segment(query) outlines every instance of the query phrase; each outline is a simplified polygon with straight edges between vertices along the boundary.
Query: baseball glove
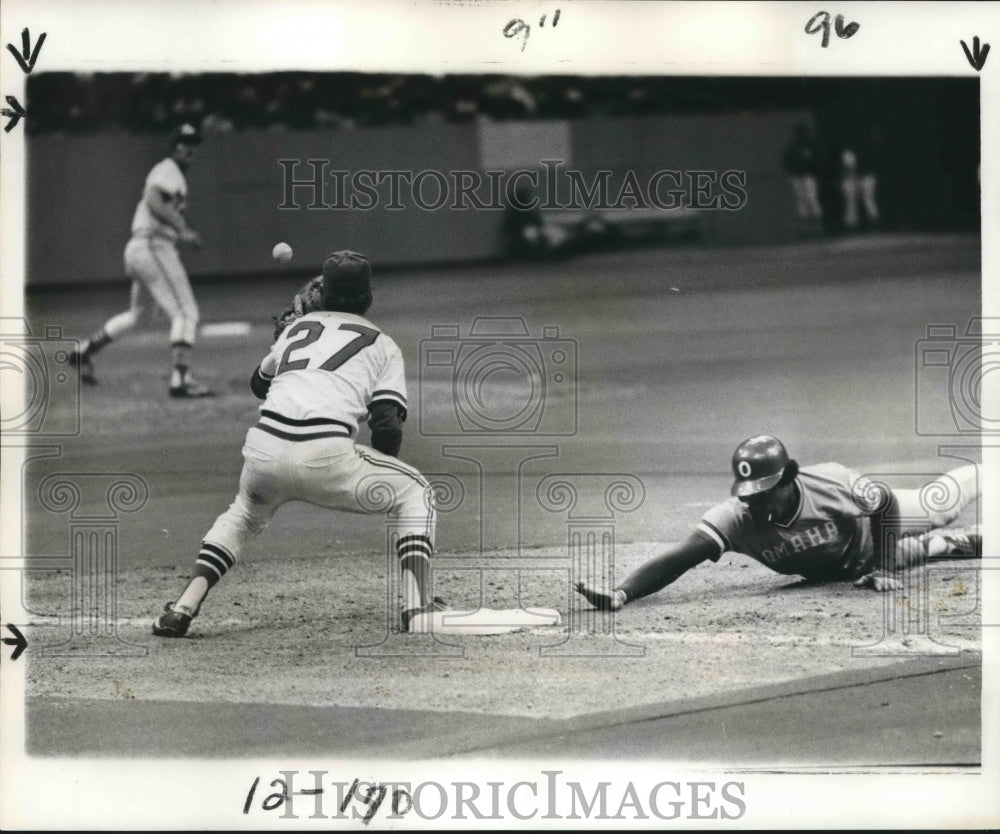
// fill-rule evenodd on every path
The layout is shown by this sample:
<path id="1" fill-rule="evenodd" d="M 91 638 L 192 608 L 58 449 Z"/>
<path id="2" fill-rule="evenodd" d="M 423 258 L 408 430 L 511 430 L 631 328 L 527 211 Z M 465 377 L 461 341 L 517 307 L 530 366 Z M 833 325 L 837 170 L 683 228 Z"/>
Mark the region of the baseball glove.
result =
<path id="1" fill-rule="evenodd" d="M 278 316 L 274 318 L 274 339 L 276 340 L 287 326 L 302 316 L 321 308 L 321 300 L 323 279 L 321 275 L 312 279 L 295 294 L 291 304 Z"/>

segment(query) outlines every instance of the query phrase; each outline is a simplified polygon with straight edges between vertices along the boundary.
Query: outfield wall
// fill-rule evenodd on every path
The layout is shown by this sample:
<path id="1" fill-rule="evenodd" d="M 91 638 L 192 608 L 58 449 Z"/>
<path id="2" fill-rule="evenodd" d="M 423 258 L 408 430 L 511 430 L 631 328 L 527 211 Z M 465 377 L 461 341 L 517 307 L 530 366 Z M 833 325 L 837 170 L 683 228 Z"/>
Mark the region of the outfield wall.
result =
<path id="1" fill-rule="evenodd" d="M 575 170 L 587 185 L 603 170 L 610 170 L 606 200 L 616 202 L 630 170 L 644 189 L 658 170 L 680 171 L 680 177 L 660 178 L 659 200 L 670 203 L 669 188 L 690 186 L 692 172 L 746 171 L 748 204 L 741 211 L 704 211 L 703 226 L 710 240 L 721 243 L 781 239 L 791 231 L 791 200 L 780 167 L 781 148 L 801 114 L 769 114 L 586 120 L 567 122 L 432 124 L 374 129 L 302 132 L 267 130 L 208 136 L 189 174 L 189 223 L 203 235 L 204 250 L 184 257 L 192 277 L 262 272 L 272 269 L 269 254 L 272 243 L 286 239 L 296 250 L 295 266 L 306 267 L 335 247 L 348 246 L 369 252 L 378 263 L 395 265 L 470 261 L 502 255 L 500 227 L 507 178 L 491 182 L 486 172 L 538 169 L 543 160 L 558 160 L 559 202 L 566 202 L 565 171 Z M 125 135 L 76 136 L 44 135 L 29 139 L 28 285 L 123 280 L 121 256 L 144 175 L 164 153 L 163 138 Z M 425 174 L 420 200 L 399 180 L 394 206 L 389 177 L 374 191 L 350 191 L 362 204 L 377 203 L 370 210 L 337 208 L 350 202 L 338 189 L 338 176 L 352 178 L 364 171 L 436 171 L 444 173 L 450 198 L 438 209 L 440 177 Z M 484 181 L 474 192 L 483 208 L 455 191 L 457 171 L 477 172 Z M 311 186 L 289 188 L 291 179 L 312 179 L 316 170 L 325 175 L 321 193 Z M 711 202 L 719 190 L 708 177 L 704 200 Z"/>

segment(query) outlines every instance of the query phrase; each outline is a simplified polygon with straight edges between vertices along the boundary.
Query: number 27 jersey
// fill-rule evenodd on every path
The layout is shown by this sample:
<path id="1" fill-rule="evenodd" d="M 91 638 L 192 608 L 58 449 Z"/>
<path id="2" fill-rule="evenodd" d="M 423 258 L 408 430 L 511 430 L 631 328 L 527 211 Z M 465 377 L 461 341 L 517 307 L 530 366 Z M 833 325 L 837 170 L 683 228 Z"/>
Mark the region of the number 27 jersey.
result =
<path id="1" fill-rule="evenodd" d="M 287 428 L 296 424 L 303 428 L 333 422 L 347 428 L 351 437 L 356 436 L 360 423 L 367 419 L 368 408 L 376 401 L 395 402 L 406 412 L 406 396 L 404 364 L 400 349 L 392 339 L 364 317 L 343 312 L 317 311 L 300 317 L 283 331 L 261 364 L 261 376 L 272 381 L 261 410 L 262 415 L 280 415 Z"/>

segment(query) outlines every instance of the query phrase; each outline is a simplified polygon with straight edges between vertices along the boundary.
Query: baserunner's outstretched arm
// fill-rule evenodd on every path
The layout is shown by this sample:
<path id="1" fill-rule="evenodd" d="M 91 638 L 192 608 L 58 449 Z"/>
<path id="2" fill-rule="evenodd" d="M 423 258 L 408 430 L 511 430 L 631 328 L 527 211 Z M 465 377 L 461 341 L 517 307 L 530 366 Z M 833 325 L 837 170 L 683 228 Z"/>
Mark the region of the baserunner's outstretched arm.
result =
<path id="1" fill-rule="evenodd" d="M 581 581 L 574 588 L 599 610 L 618 610 L 631 601 L 657 592 L 673 582 L 690 569 L 705 561 L 717 559 L 720 554 L 720 545 L 693 531 L 683 542 L 646 562 L 613 589 L 603 589 L 595 588 Z"/>

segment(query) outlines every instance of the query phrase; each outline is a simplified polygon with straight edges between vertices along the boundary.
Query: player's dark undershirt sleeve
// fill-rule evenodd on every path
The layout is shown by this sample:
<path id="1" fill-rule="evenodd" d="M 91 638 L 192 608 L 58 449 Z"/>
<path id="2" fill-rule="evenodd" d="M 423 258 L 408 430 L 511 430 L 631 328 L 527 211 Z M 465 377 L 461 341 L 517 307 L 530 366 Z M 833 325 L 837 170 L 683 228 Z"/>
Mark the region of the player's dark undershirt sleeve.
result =
<path id="1" fill-rule="evenodd" d="M 250 381 L 250 386 L 253 393 L 258 399 L 265 399 L 267 395 L 271 382 L 273 378 L 264 374 L 260 365 L 255 370 Z"/>
<path id="2" fill-rule="evenodd" d="M 687 538 L 676 547 L 646 562 L 616 587 L 625 591 L 629 601 L 655 593 L 673 582 L 690 569 L 703 562 L 717 558 L 719 551 L 718 544 L 693 531 Z"/>
<path id="3" fill-rule="evenodd" d="M 371 432 L 371 439 L 372 447 L 385 454 L 397 456 L 400 450 L 402 442 L 402 422 L 405 417 L 402 408 L 398 403 L 388 400 L 379 400 L 373 402 L 369 407 L 369 417 L 368 421 Z"/>

